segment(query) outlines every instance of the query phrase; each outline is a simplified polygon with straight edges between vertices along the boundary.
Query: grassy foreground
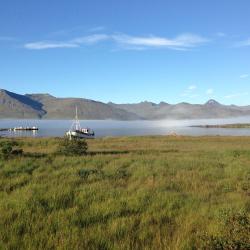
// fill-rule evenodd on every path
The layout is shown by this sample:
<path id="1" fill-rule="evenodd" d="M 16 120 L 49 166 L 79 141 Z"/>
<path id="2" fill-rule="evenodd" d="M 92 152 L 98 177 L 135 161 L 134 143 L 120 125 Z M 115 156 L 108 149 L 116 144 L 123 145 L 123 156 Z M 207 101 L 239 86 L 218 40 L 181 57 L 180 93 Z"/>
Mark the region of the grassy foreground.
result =
<path id="1" fill-rule="evenodd" d="M 54 155 L 58 143 L 58 139 L 19 139 L 25 154 L 8 160 L 0 160 L 0 249 L 250 249 L 250 137 L 184 137 L 130 137 L 97 139 L 88 142 L 89 146 L 88 155 L 79 157 L 58 155 Z"/>

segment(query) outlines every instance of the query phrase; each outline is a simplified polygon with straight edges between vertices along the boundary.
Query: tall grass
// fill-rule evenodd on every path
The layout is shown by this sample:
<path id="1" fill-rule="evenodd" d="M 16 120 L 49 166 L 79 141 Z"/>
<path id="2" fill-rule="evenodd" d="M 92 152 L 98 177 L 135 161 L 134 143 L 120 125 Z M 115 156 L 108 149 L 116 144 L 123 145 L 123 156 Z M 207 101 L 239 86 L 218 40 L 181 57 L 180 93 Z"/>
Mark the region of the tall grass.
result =
<path id="1" fill-rule="evenodd" d="M 88 142 L 88 154 L 84 156 L 67 156 L 54 154 L 58 145 L 58 139 L 18 139 L 24 151 L 23 155 L 0 161 L 0 248 L 7 249 L 203 249 L 250 249 L 250 243 L 250 138 L 245 137 L 129 137 L 96 139 Z"/>

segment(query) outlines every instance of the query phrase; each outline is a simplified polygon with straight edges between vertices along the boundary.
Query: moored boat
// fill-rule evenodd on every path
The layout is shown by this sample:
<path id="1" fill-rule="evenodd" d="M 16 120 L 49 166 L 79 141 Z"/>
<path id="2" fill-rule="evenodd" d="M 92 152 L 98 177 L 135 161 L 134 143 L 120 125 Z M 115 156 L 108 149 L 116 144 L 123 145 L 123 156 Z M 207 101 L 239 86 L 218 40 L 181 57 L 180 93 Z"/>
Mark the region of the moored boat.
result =
<path id="1" fill-rule="evenodd" d="M 66 135 L 69 139 L 75 138 L 82 139 L 91 139 L 95 138 L 95 134 L 93 130 L 89 128 L 81 128 L 80 122 L 78 118 L 77 106 L 76 109 L 76 113 L 75 120 L 74 120 L 70 130 L 66 132 L 65 136 Z"/>
<path id="2" fill-rule="evenodd" d="M 39 128 L 34 126 L 32 127 L 15 127 L 10 129 L 10 130 L 17 131 L 37 131 L 38 129 Z"/>

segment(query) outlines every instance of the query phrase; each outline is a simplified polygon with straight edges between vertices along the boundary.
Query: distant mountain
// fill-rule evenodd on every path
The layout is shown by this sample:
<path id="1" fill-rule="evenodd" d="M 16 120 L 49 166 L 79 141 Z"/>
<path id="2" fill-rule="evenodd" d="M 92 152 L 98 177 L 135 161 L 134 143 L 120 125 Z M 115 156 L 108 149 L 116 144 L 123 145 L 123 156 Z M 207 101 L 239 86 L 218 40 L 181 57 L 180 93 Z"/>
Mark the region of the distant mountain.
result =
<path id="1" fill-rule="evenodd" d="M 184 102 L 172 105 L 165 102 L 161 102 L 158 104 L 146 101 L 133 104 L 126 104 L 104 103 L 87 99 L 79 98 L 58 98 L 48 94 L 30 94 L 22 95 L 7 91 L 8 90 L 0 90 L 0 118 L 32 118 L 55 119 L 73 119 L 75 112 L 75 107 L 78 106 L 78 114 L 80 119 L 102 119 L 125 120 L 138 120 L 142 119 L 147 120 L 172 119 L 187 119 L 210 118 L 219 118 L 243 116 L 250 115 L 250 106 L 223 105 L 215 100 L 210 100 L 203 104 L 190 104 Z"/>
<path id="2" fill-rule="evenodd" d="M 42 118 L 46 113 L 47 112 L 43 109 L 42 104 L 23 95 L 16 94 L 8 91 L 6 90 L 0 90 L 0 118 Z"/>
<path id="3" fill-rule="evenodd" d="M 138 116 L 144 119 L 149 119 L 147 120 L 156 119 L 160 119 L 165 116 L 162 113 L 162 111 L 167 107 L 172 105 L 165 103 L 156 104 L 151 102 L 145 101 L 143 102 L 142 102 L 134 104 L 120 104 L 108 103 L 109 105 L 113 107 L 118 108 L 125 110 L 129 112 L 133 112 L 134 113 Z"/>
<path id="4" fill-rule="evenodd" d="M 215 100 L 213 99 L 208 100 L 205 104 L 205 105 L 212 106 L 220 106 L 221 104 Z"/>
<path id="5" fill-rule="evenodd" d="M 0 118 L 28 118 L 67 119 L 73 119 L 75 115 L 75 107 L 78 106 L 78 114 L 80 119 L 103 119 L 126 120 L 130 120 L 141 119 L 136 114 L 126 111 L 122 109 L 113 107 L 107 104 L 86 99 L 76 98 L 57 98 L 52 96 L 48 94 L 33 94 L 21 95 L 10 92 L 6 90 L 0 90 Z"/>
<path id="6" fill-rule="evenodd" d="M 157 104 L 150 102 L 144 102 L 133 104 L 120 104 L 108 103 L 114 107 L 123 109 L 128 111 L 133 112 L 142 118 L 147 120 L 148 119 L 156 120 L 159 119 L 188 119 L 211 118 L 217 118 L 236 117 L 250 115 L 250 106 L 246 106 L 242 107 L 234 105 L 223 105 L 218 102 L 214 100 L 210 100 L 203 104 L 191 104 L 183 102 L 181 103 L 172 105 L 167 103 L 162 102 Z"/>
<path id="7" fill-rule="evenodd" d="M 55 118 L 59 119 L 63 118 L 67 118 L 72 119 L 75 114 L 75 108 L 77 105 L 78 111 L 78 115 L 80 119 L 103 119 L 126 120 L 132 120 L 141 119 L 137 115 L 128 111 L 121 109 L 118 107 L 114 107 L 104 103 L 87 99 L 77 98 L 57 98 L 48 94 L 30 94 L 25 96 L 31 99 L 31 100 L 39 102 L 42 106 L 46 113 L 43 117 L 48 119 Z"/>

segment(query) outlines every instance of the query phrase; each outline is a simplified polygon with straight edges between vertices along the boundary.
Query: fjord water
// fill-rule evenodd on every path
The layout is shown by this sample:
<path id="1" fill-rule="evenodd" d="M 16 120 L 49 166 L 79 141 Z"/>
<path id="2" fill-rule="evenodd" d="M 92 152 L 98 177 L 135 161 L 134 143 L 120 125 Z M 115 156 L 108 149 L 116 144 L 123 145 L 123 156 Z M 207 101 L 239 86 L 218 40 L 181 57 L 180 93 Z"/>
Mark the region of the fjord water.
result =
<path id="1" fill-rule="evenodd" d="M 239 129 L 235 128 L 232 129 L 228 128 L 209 128 L 189 127 L 195 125 L 233 124 L 238 123 L 250 123 L 250 116 L 247 117 L 242 117 L 222 119 L 208 119 L 186 120 L 171 120 L 149 121 L 125 121 L 103 120 L 87 120 L 81 121 L 82 127 L 90 127 L 95 131 L 96 137 L 119 136 L 163 135 L 167 135 L 175 133 L 179 135 L 201 136 L 208 135 L 220 135 L 243 136 L 250 136 L 250 129 L 244 128 Z M 0 135 L 5 136 L 20 136 L 43 137 L 57 137 L 63 136 L 66 131 L 71 127 L 72 121 L 70 120 L 30 120 L 2 119 L 0 122 L 0 128 L 11 128 L 21 126 L 26 127 L 35 126 L 39 126 L 39 131 L 35 132 L 29 131 L 24 131 L 10 132 L 8 131 L 0 132 Z"/>

